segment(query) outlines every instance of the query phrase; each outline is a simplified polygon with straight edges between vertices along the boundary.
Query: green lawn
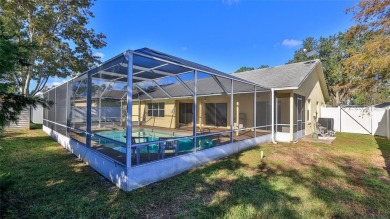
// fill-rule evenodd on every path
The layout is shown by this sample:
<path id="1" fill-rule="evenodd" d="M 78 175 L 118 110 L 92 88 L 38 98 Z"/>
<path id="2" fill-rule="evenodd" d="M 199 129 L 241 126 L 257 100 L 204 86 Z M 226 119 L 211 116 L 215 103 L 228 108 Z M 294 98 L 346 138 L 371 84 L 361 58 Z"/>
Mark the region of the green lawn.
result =
<path id="1" fill-rule="evenodd" d="M 364 217 L 390 218 L 390 143 L 387 139 L 364 135 L 338 134 L 335 142 L 331 145 L 301 142 L 294 144 L 266 144 L 244 152 L 209 164 L 164 181 L 127 193 L 118 189 L 88 166 L 61 147 L 40 130 L 7 133 L 0 141 L 0 155 L 1 211 L 0 218 L 135 218 L 170 218 L 174 217 L 185 218 L 314 218 Z M 260 150 L 265 151 L 265 158 L 260 160 Z"/>

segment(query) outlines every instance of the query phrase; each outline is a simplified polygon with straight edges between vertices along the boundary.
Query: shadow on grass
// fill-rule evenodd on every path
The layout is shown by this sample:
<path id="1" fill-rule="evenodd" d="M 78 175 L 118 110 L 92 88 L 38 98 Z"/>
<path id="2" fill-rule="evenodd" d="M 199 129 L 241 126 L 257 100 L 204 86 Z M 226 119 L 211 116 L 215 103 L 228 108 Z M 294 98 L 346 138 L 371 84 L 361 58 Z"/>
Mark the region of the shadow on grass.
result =
<path id="1" fill-rule="evenodd" d="M 383 137 L 375 136 L 375 139 L 380 151 L 381 151 L 383 157 L 385 161 L 385 169 L 388 173 L 390 176 L 390 140 L 389 140 L 385 137 Z"/>
<path id="2" fill-rule="evenodd" d="M 44 128 L 43 127 L 43 125 L 41 124 L 30 123 L 30 130 L 35 130 Z"/>
<path id="3" fill-rule="evenodd" d="M 290 195 L 285 190 L 278 190 L 267 180 L 261 174 L 257 174 L 250 176 L 235 173 L 238 169 L 247 168 L 247 165 L 239 161 L 240 155 L 235 155 L 221 160 L 214 163 L 180 175 L 176 177 L 153 184 L 141 189 L 130 192 L 125 196 L 130 199 L 142 199 L 146 206 L 138 206 L 137 217 L 164 218 L 180 217 L 187 218 L 191 218 L 195 217 L 200 218 L 221 217 L 244 218 L 259 216 L 261 211 L 263 217 L 277 215 L 280 217 L 296 218 L 298 214 L 291 206 L 301 202 L 301 198 Z M 268 208 L 272 208 L 272 211 L 267 211 Z M 155 193 L 151 195 L 149 192 Z"/>
<path id="4" fill-rule="evenodd" d="M 10 173 L 15 183 L 11 185 L 7 195 L 8 204 L 5 217 L 34 217 L 134 218 L 144 217 L 155 218 L 170 218 L 174 217 L 191 218 L 213 218 L 218 217 L 245 218 L 271 217 L 284 218 L 313 217 L 383 217 L 390 216 L 387 206 L 390 206 L 390 186 L 386 180 L 381 179 L 383 170 L 372 168 L 362 168 L 353 158 L 342 154 L 335 156 L 320 151 L 317 153 L 326 157 L 326 165 L 322 164 L 314 159 L 303 156 L 293 156 L 296 165 L 290 163 L 282 164 L 270 160 L 256 161 L 254 166 L 248 165 L 248 160 L 254 159 L 251 154 L 259 154 L 257 149 L 243 152 L 187 172 L 175 177 L 126 193 L 117 188 L 98 174 L 94 170 L 60 147 L 47 136 L 20 137 L 7 141 L 5 147 L 10 157 L 0 156 L 1 162 L 7 163 L 4 169 Z M 381 143 L 389 156 L 389 145 Z M 21 142 L 36 142 L 33 146 L 26 144 L 21 146 Z M 277 153 L 292 154 L 291 150 L 284 150 Z M 24 151 L 15 151 L 18 146 Z M 289 145 L 284 148 L 294 147 Z"/>
<path id="5" fill-rule="evenodd" d="M 7 130 L 2 133 L 0 133 L 0 139 L 11 138 L 19 136 L 24 136 L 26 132 L 25 130 L 17 130 L 13 131 Z"/>

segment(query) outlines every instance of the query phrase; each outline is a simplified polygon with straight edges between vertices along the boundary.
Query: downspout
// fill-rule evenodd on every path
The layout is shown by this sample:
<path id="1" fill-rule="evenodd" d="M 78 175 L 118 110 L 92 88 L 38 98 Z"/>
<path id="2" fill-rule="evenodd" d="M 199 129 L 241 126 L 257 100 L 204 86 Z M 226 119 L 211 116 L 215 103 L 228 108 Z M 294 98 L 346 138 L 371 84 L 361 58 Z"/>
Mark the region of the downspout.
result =
<path id="1" fill-rule="evenodd" d="M 272 143 L 277 144 L 277 142 L 275 140 L 275 123 L 274 119 L 275 103 L 275 99 L 274 88 L 271 88 L 271 126 L 272 124 L 271 129 L 271 139 Z"/>

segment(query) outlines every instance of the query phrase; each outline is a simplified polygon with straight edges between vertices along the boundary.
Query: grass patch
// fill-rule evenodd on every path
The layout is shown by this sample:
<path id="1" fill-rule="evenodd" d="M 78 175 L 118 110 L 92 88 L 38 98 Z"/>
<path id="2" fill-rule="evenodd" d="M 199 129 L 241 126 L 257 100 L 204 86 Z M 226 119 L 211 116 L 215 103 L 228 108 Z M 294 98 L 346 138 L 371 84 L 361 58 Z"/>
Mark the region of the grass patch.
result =
<path id="1" fill-rule="evenodd" d="M 338 134 L 335 142 L 331 145 L 302 142 L 295 144 L 265 144 L 250 150 L 208 164 L 167 180 L 127 193 L 120 190 L 56 143 L 40 130 L 7 132 L 0 142 L 0 167 L 1 211 L 0 218 L 116 218 L 120 217 L 131 218 L 145 217 L 152 218 L 256 218 L 260 217 L 297 218 L 367 217 L 390 218 L 390 183 L 389 174 L 390 144 L 387 139 L 365 135 L 347 134 Z M 260 150 L 265 152 L 265 158 L 260 160 Z"/>
<path id="2" fill-rule="evenodd" d="M 43 125 L 42 124 L 30 123 L 30 130 L 36 130 L 37 129 L 42 130 Z"/>

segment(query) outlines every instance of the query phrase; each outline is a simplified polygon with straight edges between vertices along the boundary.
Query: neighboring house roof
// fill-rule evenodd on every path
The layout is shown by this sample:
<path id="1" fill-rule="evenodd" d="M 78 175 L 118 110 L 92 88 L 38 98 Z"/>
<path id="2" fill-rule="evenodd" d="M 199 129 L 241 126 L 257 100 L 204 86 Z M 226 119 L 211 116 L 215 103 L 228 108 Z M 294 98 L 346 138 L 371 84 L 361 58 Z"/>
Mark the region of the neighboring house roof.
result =
<path id="1" fill-rule="evenodd" d="M 110 91 L 105 91 L 101 94 L 100 94 L 102 98 L 107 99 L 123 99 L 124 97 L 127 93 L 127 91 L 125 90 L 108 90 Z M 97 96 L 93 97 L 94 98 Z"/>
<path id="2" fill-rule="evenodd" d="M 317 65 L 321 65 L 321 70 L 322 68 L 321 60 L 317 59 L 315 60 L 295 63 L 260 69 L 249 71 L 234 73 L 232 75 L 255 83 L 263 87 L 272 88 L 280 90 L 287 89 L 298 89 L 313 71 Z M 318 75 L 322 90 L 323 90 L 325 98 L 328 99 L 329 95 L 326 85 L 324 75 L 323 73 Z"/>

